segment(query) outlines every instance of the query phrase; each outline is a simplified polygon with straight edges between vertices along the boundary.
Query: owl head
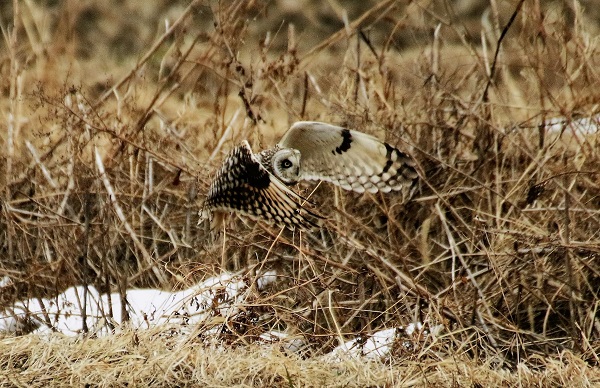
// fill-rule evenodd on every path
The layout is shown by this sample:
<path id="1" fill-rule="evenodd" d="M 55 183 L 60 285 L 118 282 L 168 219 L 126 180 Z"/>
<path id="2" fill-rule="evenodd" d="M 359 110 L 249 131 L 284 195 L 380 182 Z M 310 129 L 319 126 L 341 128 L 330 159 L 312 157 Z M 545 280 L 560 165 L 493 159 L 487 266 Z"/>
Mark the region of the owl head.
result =
<path id="1" fill-rule="evenodd" d="M 271 160 L 271 165 L 274 175 L 283 182 L 288 185 L 296 184 L 299 180 L 300 168 L 300 160 L 301 156 L 300 151 L 290 148 L 284 148 L 276 151 Z"/>

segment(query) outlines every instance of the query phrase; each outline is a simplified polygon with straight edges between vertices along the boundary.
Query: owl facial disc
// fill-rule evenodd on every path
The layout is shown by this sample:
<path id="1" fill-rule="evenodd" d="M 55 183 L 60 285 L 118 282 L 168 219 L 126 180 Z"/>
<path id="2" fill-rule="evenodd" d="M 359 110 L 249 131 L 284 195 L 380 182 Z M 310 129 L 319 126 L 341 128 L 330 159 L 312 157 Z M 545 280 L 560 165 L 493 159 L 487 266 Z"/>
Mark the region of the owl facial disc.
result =
<path id="1" fill-rule="evenodd" d="M 285 148 L 277 151 L 271 158 L 272 168 L 274 175 L 287 185 L 291 185 L 295 184 L 299 181 L 300 169 L 300 160 L 301 158 L 300 151 L 289 148 Z"/>

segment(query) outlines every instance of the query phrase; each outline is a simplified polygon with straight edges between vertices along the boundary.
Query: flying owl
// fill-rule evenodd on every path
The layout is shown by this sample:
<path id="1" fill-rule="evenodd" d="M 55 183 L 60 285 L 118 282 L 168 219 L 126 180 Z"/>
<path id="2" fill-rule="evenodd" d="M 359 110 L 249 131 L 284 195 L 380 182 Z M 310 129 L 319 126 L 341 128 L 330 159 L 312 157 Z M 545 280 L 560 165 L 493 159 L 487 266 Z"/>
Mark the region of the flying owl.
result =
<path id="1" fill-rule="evenodd" d="M 412 183 L 418 177 L 413 160 L 406 154 L 372 136 L 353 130 L 324 123 L 303 121 L 294 123 L 275 147 L 258 153 L 253 152 L 248 142 L 244 141 L 229 154 L 209 187 L 204 209 L 211 212 L 234 211 L 292 229 L 296 227 L 307 229 L 318 226 L 318 220 L 322 217 L 305 206 L 307 200 L 287 187 L 304 180 L 315 180 L 328 181 L 345 189 L 361 193 L 367 191 L 372 193 L 398 190 Z"/>

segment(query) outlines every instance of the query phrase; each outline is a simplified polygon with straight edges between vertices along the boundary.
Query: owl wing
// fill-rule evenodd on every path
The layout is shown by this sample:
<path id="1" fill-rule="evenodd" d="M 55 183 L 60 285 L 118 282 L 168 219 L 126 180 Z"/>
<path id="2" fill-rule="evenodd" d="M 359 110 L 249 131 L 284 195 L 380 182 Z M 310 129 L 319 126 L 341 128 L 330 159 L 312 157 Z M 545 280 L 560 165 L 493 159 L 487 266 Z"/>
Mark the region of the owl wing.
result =
<path id="1" fill-rule="evenodd" d="M 205 205 L 211 211 L 216 210 L 235 211 L 256 218 L 262 218 L 269 222 L 288 227 L 292 229 L 297 226 L 306 229 L 318 226 L 315 222 L 321 217 L 302 206 L 306 200 L 288 188 L 261 165 L 252 151 L 248 142 L 244 140 L 241 145 L 235 148 L 227 157 L 210 185 Z"/>
<path id="2" fill-rule="evenodd" d="M 280 148 L 294 148 L 300 151 L 301 155 L 300 179 L 329 181 L 345 189 L 360 192 L 368 191 L 374 193 L 378 191 L 387 192 L 394 190 L 398 190 L 411 183 L 418 177 L 413 160 L 406 154 L 372 136 L 357 131 L 319 122 L 297 122 L 286 132 L 279 143 Z"/>

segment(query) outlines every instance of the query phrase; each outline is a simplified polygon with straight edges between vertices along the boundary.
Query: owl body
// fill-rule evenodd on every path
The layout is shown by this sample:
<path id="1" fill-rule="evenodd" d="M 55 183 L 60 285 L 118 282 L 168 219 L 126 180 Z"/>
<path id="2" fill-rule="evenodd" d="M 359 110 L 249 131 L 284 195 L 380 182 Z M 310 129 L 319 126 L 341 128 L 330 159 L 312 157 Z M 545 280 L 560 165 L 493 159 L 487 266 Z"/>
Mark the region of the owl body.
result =
<path id="1" fill-rule="evenodd" d="M 364 133 L 320 122 L 296 122 L 285 134 L 275 147 L 254 154 L 246 140 L 234 149 L 226 159 L 210 186 L 206 203 L 209 210 L 220 210 L 235 211 L 291 228 L 298 226 L 304 228 L 317 226 L 319 216 L 305 207 L 306 200 L 286 187 L 304 180 L 317 180 L 328 181 L 345 189 L 361 193 L 367 191 L 372 193 L 399 190 L 413 182 L 418 177 L 414 162 L 409 156 L 390 145 Z"/>
<path id="2" fill-rule="evenodd" d="M 276 178 L 261 164 L 257 155 L 253 154 L 249 143 L 244 140 L 241 145 L 235 148 L 228 156 L 209 187 L 205 207 L 210 211 L 234 211 L 280 225 L 292 225 L 304 228 L 311 228 L 317 226 L 316 222 L 320 217 L 303 206 L 304 199 L 288 188 Z"/>

